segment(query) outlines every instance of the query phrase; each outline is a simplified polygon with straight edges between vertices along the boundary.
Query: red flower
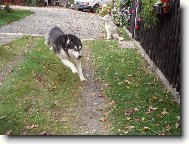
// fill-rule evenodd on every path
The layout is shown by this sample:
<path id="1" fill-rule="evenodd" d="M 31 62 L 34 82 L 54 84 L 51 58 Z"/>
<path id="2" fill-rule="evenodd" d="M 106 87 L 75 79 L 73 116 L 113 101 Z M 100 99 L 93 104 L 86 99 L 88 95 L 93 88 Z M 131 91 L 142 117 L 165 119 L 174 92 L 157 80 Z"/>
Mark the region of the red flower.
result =
<path id="1" fill-rule="evenodd" d="M 165 2 L 166 3 L 170 2 L 170 0 L 161 0 L 161 2 Z"/>

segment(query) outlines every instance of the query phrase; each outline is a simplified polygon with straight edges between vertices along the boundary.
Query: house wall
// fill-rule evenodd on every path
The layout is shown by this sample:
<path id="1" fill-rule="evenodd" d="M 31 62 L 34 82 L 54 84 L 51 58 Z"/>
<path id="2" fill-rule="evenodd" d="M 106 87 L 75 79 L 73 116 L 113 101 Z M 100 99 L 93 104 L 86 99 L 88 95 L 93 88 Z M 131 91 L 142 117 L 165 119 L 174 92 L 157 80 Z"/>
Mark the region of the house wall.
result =
<path id="1" fill-rule="evenodd" d="M 65 4 L 66 0 L 59 0 L 59 6 L 66 7 Z M 51 5 L 54 5 L 54 0 L 49 0 L 51 1 Z"/>

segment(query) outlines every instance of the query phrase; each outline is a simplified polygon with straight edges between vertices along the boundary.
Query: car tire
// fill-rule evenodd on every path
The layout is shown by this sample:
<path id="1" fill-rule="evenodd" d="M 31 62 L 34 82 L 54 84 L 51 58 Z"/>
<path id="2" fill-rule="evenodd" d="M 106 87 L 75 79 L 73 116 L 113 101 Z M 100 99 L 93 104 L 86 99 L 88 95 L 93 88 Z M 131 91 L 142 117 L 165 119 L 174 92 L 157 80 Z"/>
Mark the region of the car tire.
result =
<path id="1" fill-rule="evenodd" d="M 92 13 L 96 13 L 98 8 L 99 8 L 99 4 L 95 4 L 92 8 L 91 11 Z"/>

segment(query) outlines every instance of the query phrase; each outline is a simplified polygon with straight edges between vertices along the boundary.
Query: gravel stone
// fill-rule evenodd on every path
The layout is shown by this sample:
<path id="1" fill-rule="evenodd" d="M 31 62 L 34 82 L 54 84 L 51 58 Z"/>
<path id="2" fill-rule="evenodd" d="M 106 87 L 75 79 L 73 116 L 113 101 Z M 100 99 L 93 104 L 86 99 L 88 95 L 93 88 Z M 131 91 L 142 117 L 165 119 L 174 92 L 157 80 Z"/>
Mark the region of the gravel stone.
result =
<path id="1" fill-rule="evenodd" d="M 100 34 L 102 26 L 103 23 L 101 19 L 98 15 L 91 13 L 77 11 L 75 10 L 67 9 L 59 7 L 30 7 L 16 6 L 12 6 L 13 9 L 25 9 L 30 10 L 35 12 L 36 13 L 26 18 L 21 20 L 2 27 L 0 29 L 0 34 L 3 33 L 20 33 L 24 35 L 27 34 L 41 35 L 44 36 L 49 29 L 54 26 L 57 26 L 61 28 L 65 33 L 69 33 L 74 34 L 82 39 L 93 39 L 100 38 Z"/>

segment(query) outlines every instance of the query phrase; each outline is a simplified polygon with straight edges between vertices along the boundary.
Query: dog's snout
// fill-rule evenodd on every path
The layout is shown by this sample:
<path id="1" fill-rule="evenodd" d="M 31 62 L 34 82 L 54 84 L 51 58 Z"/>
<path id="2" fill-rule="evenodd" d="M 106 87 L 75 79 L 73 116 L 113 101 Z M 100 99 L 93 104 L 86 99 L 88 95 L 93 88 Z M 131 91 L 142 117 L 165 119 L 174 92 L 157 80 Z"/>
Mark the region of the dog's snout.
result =
<path id="1" fill-rule="evenodd" d="M 79 59 L 82 58 L 82 55 L 79 55 L 78 57 Z"/>

